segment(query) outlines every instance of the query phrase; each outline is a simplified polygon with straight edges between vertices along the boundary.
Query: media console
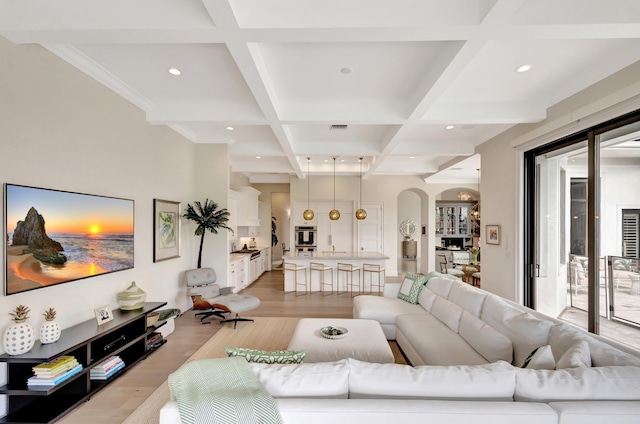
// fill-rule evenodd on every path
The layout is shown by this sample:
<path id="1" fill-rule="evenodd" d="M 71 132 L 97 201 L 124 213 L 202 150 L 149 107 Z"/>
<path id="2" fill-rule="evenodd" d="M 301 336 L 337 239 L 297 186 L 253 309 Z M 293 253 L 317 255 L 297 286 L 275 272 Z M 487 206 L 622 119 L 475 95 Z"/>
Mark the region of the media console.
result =
<path id="1" fill-rule="evenodd" d="M 147 327 L 147 314 L 167 304 L 160 302 L 146 302 L 142 309 L 131 311 L 117 309 L 113 311 L 114 320 L 99 326 L 94 318 L 63 330 L 60 339 L 54 343 L 41 345 L 38 340 L 32 350 L 21 355 L 11 356 L 6 354 L 0 355 L 0 361 L 7 364 L 7 384 L 0 388 L 0 394 L 7 395 L 8 399 L 7 415 L 0 419 L 0 423 L 53 423 L 111 382 L 120 375 L 159 347 L 147 350 L 146 339 L 166 321 L 160 321 L 151 327 Z M 72 355 L 84 366 L 82 372 L 59 384 L 46 390 L 28 390 L 27 379 L 33 375 L 32 367 L 41 363 L 49 361 L 61 355 Z M 90 380 L 90 369 L 109 357 L 117 354 L 125 362 L 125 368 L 107 380 Z"/>

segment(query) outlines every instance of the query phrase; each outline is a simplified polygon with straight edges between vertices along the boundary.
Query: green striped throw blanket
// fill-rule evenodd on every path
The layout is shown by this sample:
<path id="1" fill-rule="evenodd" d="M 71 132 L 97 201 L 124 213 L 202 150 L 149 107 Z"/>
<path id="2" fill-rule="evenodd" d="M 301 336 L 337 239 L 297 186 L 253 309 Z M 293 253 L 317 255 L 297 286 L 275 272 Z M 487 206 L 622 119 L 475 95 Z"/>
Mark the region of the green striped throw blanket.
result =
<path id="1" fill-rule="evenodd" d="M 177 401 L 182 423 L 187 424 L 201 424 L 205 423 L 220 424 L 281 424 L 281 418 L 274 400 L 257 378 L 244 358 L 238 357 L 198 360 L 192 361 L 182 366 L 175 372 L 169 375 L 168 381 L 172 400 Z"/>

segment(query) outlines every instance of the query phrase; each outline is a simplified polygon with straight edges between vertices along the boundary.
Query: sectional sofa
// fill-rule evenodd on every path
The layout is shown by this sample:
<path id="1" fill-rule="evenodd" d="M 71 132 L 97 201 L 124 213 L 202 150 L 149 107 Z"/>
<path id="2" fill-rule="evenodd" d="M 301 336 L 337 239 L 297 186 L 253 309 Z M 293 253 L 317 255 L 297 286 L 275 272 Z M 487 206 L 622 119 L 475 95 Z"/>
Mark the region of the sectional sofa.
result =
<path id="1" fill-rule="evenodd" d="M 601 424 L 605 422 L 628 424 L 640 422 L 640 355 L 632 349 L 619 346 L 481 290 L 436 273 L 420 279 L 386 286 L 384 296 L 359 296 L 354 299 L 354 318 L 374 319 L 380 322 L 388 339 L 396 340 L 413 365 L 376 364 L 350 359 L 326 363 L 277 365 L 251 364 L 254 373 L 275 399 L 284 423 L 386 423 L 393 421 L 404 423 L 472 423 Z M 167 402 L 160 412 L 160 424 L 181 423 L 176 402 Z"/>

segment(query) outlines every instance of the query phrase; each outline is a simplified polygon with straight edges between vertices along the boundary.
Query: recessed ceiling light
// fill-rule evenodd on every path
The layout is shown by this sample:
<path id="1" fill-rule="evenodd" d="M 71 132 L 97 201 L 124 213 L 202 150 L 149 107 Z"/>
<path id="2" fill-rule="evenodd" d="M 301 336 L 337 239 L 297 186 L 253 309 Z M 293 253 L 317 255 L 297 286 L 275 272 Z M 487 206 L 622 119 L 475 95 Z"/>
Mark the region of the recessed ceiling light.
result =
<path id="1" fill-rule="evenodd" d="M 448 131 L 449 130 L 454 129 L 454 126 L 453 125 L 449 125 L 445 127 Z"/>
<path id="2" fill-rule="evenodd" d="M 169 68 L 167 71 L 172 75 L 176 76 L 180 76 L 181 75 L 181 71 L 179 69 L 175 68 Z"/>
<path id="3" fill-rule="evenodd" d="M 348 67 L 345 67 L 341 68 L 340 72 L 344 74 L 350 74 L 352 71 L 352 69 Z"/>
<path id="4" fill-rule="evenodd" d="M 410 156 L 409 159 L 415 159 L 415 156 Z"/>
<path id="5" fill-rule="evenodd" d="M 233 129 L 235 128 L 231 126 L 227 126 L 226 129 L 226 130 L 231 131 L 235 130 Z"/>
<path id="6" fill-rule="evenodd" d="M 261 156 L 256 156 L 256 159 L 261 159 Z"/>
<path id="7" fill-rule="evenodd" d="M 523 73 L 528 71 L 532 69 L 533 65 L 529 64 L 525 64 L 527 65 L 522 65 L 518 67 L 517 67 L 515 71 L 519 73 Z"/>

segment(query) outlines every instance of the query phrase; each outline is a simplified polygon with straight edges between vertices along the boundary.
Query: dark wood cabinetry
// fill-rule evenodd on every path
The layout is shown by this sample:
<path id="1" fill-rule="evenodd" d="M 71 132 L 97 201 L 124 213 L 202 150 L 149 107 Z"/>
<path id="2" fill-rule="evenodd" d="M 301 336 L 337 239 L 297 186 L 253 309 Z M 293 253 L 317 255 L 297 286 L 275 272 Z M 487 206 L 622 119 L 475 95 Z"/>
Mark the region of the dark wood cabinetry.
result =
<path id="1" fill-rule="evenodd" d="M 147 314 L 167 304 L 159 302 L 147 302 L 143 308 L 133 311 L 113 310 L 114 319 L 98 327 L 96 320 L 92 319 L 63 330 L 60 338 L 57 342 L 43 345 L 37 342 L 32 350 L 22 355 L 11 356 L 6 354 L 0 356 L 0 361 L 7 364 L 7 384 L 0 388 L 0 394 L 8 395 L 8 414 L 0 419 L 0 423 L 50 423 L 56 421 L 112 381 L 119 375 L 151 353 L 154 349 L 147 350 L 147 337 L 165 323 L 160 321 L 152 327 L 147 327 Z M 72 355 L 83 365 L 83 371 L 56 386 L 43 390 L 30 390 L 27 386 L 27 379 L 33 375 L 32 367 L 43 362 L 47 362 L 61 355 Z M 112 355 L 118 355 L 125 362 L 125 368 L 106 381 L 90 380 L 90 369 Z"/>

